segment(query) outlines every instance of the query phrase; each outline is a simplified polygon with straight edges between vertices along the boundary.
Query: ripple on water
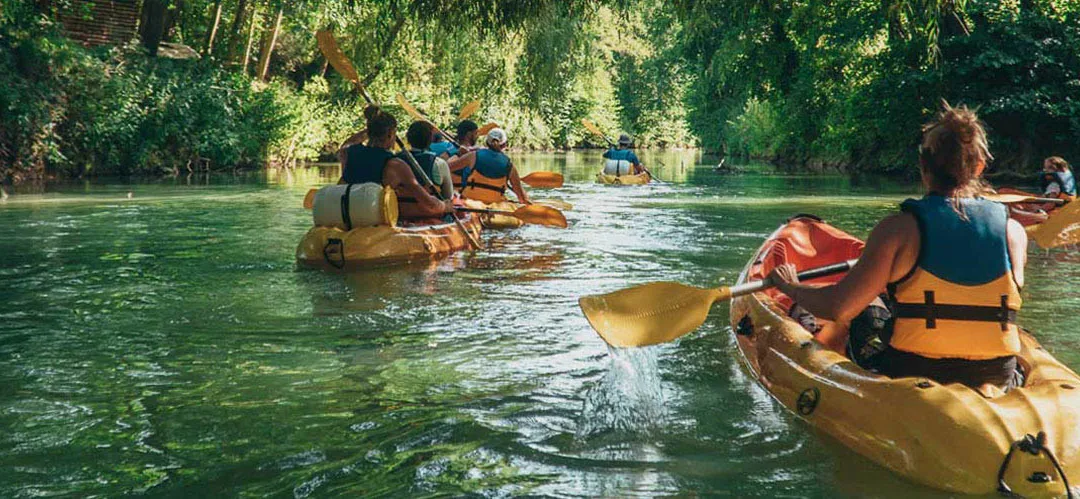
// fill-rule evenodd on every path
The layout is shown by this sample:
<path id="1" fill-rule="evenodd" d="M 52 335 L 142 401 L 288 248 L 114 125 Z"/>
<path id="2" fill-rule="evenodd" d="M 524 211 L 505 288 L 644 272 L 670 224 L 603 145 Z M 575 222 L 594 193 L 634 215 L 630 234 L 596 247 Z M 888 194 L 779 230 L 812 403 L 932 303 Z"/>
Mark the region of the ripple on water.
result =
<path id="1" fill-rule="evenodd" d="M 678 156 L 654 156 L 670 166 L 656 172 L 679 183 L 612 189 L 591 183 L 598 157 L 576 152 L 520 156 L 522 169 L 563 171 L 572 182 L 542 195 L 572 203 L 569 231 L 532 227 L 483 234 L 484 251 L 464 252 L 436 263 L 345 274 L 300 270 L 293 264 L 295 245 L 312 221 L 298 206 L 308 186 L 200 186 L 170 181 L 157 185 L 83 185 L 38 203 L 7 203 L 0 210 L 0 429 L 0 496 L 64 495 L 309 496 L 523 495 L 584 496 L 924 496 L 931 495 L 812 432 L 773 400 L 744 370 L 721 304 L 702 328 L 676 342 L 635 352 L 609 351 L 577 309 L 576 297 L 649 281 L 674 280 L 704 287 L 733 282 L 747 257 L 770 231 L 794 212 L 813 212 L 856 234 L 863 234 L 914 188 L 854 185 L 846 178 L 774 175 L 765 167 L 745 175 L 717 175 L 705 168 L 678 168 Z M 1032 252 L 1023 323 L 1070 366 L 1080 366 L 1080 335 L 1070 319 L 1080 314 L 1080 287 L 1080 264 L 1059 252 Z"/>

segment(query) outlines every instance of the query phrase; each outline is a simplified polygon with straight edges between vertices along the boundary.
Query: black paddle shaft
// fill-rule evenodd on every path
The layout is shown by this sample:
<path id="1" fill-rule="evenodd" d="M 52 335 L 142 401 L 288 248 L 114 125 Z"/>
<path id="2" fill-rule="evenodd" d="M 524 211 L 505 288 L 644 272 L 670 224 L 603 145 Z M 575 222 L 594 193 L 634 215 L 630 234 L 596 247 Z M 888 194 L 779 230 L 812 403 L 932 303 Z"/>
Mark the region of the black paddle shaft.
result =
<path id="1" fill-rule="evenodd" d="M 821 277 L 832 275 L 850 270 L 854 265 L 857 260 L 851 260 L 827 266 L 817 268 L 798 273 L 799 280 L 809 280 Z"/>

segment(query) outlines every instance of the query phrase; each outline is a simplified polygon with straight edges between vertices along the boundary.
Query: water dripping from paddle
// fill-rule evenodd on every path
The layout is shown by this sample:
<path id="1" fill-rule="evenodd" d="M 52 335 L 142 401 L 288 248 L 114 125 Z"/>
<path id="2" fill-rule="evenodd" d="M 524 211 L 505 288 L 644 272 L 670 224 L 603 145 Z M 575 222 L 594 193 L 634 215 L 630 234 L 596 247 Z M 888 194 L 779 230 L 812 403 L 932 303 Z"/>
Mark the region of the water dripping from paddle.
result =
<path id="1" fill-rule="evenodd" d="M 624 349 L 609 347 L 609 367 L 607 372 L 586 394 L 575 437 L 580 441 L 602 438 L 615 438 L 641 436 L 651 436 L 661 429 L 668 417 L 658 365 L 658 347 Z"/>

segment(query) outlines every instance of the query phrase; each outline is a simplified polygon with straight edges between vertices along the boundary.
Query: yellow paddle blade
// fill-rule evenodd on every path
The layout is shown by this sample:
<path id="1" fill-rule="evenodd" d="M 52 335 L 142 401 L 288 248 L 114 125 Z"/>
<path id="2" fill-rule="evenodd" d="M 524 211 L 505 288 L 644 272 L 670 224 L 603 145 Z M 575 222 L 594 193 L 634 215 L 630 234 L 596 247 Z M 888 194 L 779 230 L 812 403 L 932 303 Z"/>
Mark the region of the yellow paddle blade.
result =
<path id="1" fill-rule="evenodd" d="M 427 122 L 431 122 L 423 115 L 413 106 L 407 101 L 403 95 L 399 93 L 396 96 L 396 100 L 399 105 L 411 116 L 416 120 Z"/>
<path id="2" fill-rule="evenodd" d="M 637 286 L 602 295 L 585 296 L 579 299 L 579 304 L 590 324 L 608 344 L 617 347 L 638 347 L 668 342 L 695 330 L 703 324 L 713 303 L 731 298 L 729 288 L 704 289 L 673 282 L 656 282 Z"/>
<path id="3" fill-rule="evenodd" d="M 478 136 L 483 136 L 492 130 L 499 127 L 498 123 L 493 122 L 489 122 L 482 126 L 478 130 Z"/>
<path id="4" fill-rule="evenodd" d="M 555 172 L 533 172 L 521 178 L 522 182 L 532 187 L 545 188 L 555 188 L 562 187 L 564 183 L 564 179 L 563 175 Z"/>
<path id="5" fill-rule="evenodd" d="M 303 207 L 306 209 L 313 209 L 313 204 L 315 195 L 318 190 L 313 188 L 308 191 L 303 200 Z"/>
<path id="6" fill-rule="evenodd" d="M 355 68 L 339 47 L 331 31 L 327 30 L 321 30 L 316 33 L 317 42 L 321 51 L 331 65 L 346 79 L 359 85 L 360 83 L 360 78 Z"/>
<path id="7" fill-rule="evenodd" d="M 1047 220 L 1029 229 L 1029 235 L 1041 248 L 1048 249 L 1065 245 L 1080 243 L 1080 201 L 1075 201 L 1051 212 Z"/>
<path id="8" fill-rule="evenodd" d="M 556 199 L 533 199 L 533 203 L 536 204 L 547 206 L 564 211 L 570 211 L 574 209 L 574 206 L 570 203 L 562 200 Z"/>
<path id="9" fill-rule="evenodd" d="M 459 112 L 458 117 L 458 121 L 464 120 L 476 113 L 479 110 L 481 103 L 479 100 L 473 100 L 466 104 Z"/>
<path id="10" fill-rule="evenodd" d="M 1031 203 L 1041 203 L 1048 201 L 1044 198 L 1039 198 L 1031 196 L 1027 196 L 1018 194 L 983 194 L 982 198 L 1004 204 Z"/>
<path id="11" fill-rule="evenodd" d="M 591 132 L 601 137 L 605 137 L 605 135 L 594 123 L 587 119 L 583 118 L 581 121 L 582 125 Z"/>
<path id="12" fill-rule="evenodd" d="M 563 213 L 556 209 L 548 206 L 534 204 L 520 207 L 510 214 L 526 223 L 541 225 L 552 227 L 567 228 L 568 223 Z"/>

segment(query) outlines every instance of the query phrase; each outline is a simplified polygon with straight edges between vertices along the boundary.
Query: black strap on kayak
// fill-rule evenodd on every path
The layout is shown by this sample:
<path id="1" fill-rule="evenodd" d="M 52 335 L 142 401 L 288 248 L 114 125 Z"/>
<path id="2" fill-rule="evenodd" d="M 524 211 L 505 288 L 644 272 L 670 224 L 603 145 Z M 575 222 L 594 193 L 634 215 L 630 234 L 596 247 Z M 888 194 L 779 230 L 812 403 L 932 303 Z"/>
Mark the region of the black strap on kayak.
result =
<path id="1" fill-rule="evenodd" d="M 1008 329 L 1009 324 L 1015 324 L 1017 320 L 1017 311 L 1009 308 L 1007 295 L 1001 295 L 1001 305 L 997 307 L 987 306 L 940 304 L 935 303 L 934 291 L 924 291 L 924 303 L 894 303 L 893 314 L 895 318 L 920 319 L 925 319 L 927 329 L 935 329 L 937 320 L 951 320 L 981 322 L 995 322 L 1000 324 L 1003 331 Z"/>
<path id="2" fill-rule="evenodd" d="M 324 258 L 328 264 L 335 268 L 340 269 L 344 268 L 345 262 L 343 239 L 338 238 L 329 238 L 323 249 L 323 254 Z M 337 259 L 332 257 L 336 255 Z"/>
<path id="3" fill-rule="evenodd" d="M 347 184 L 346 189 L 341 197 L 340 206 L 341 204 L 342 219 L 347 231 L 352 229 L 352 225 L 349 207 L 350 207 L 350 192 L 354 184 Z"/>
<path id="4" fill-rule="evenodd" d="M 1047 439 L 1045 432 L 1040 431 L 1037 436 L 1027 434 L 1012 444 L 1002 463 L 998 473 L 998 492 L 1002 495 L 1008 497 L 1021 497 L 1014 493 L 1006 483 L 1004 478 L 1012 457 L 1017 449 L 1035 456 L 1045 453 L 1062 480 L 1068 499 L 1075 498 L 1066 475 L 1055 455 L 1046 445 Z M 1052 479 L 1044 472 L 1033 472 L 1026 480 L 1035 483 L 1047 483 Z"/>

